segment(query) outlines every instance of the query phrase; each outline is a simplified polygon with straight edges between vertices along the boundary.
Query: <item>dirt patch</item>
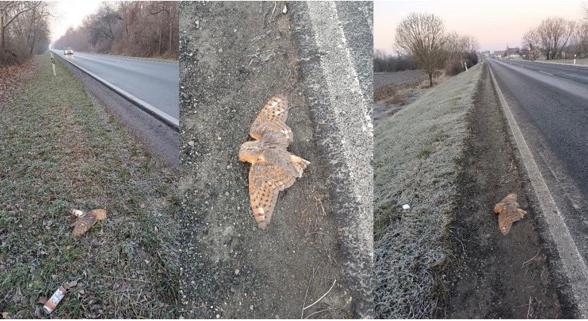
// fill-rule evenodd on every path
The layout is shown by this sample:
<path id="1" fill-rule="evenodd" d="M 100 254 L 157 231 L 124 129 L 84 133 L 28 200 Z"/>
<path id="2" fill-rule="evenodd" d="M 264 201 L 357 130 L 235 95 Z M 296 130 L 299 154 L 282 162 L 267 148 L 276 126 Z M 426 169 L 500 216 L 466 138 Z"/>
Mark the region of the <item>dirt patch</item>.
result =
<path id="1" fill-rule="evenodd" d="M 320 101 L 309 99 L 301 80 L 305 76 L 300 67 L 309 61 L 320 61 L 322 53 L 302 58 L 293 36 L 293 16 L 306 5 L 277 2 L 205 3 L 187 2 L 181 4 L 182 15 L 180 25 L 183 32 L 180 38 L 181 53 L 180 62 L 182 117 L 181 138 L 181 162 L 183 171 L 180 186 L 182 201 L 181 224 L 182 228 L 181 283 L 183 316 L 201 318 L 296 318 L 305 317 L 328 318 L 347 318 L 355 315 L 353 292 L 346 281 L 343 269 L 346 261 L 339 238 L 341 234 L 353 235 L 353 228 L 341 227 L 329 190 L 336 182 L 329 170 L 332 158 L 321 152 L 320 139 L 310 106 L 322 106 Z M 312 162 L 301 179 L 279 196 L 271 224 L 266 231 L 260 231 L 251 215 L 247 186 L 249 165 L 239 162 L 237 156 L 240 145 L 247 140 L 251 123 L 267 100 L 275 94 L 287 94 L 290 108 L 287 124 L 293 129 L 294 139 L 288 150 Z"/>
<path id="2" fill-rule="evenodd" d="M 438 295 L 445 300 L 445 307 L 438 310 L 435 315 L 440 318 L 557 318 L 569 316 L 561 309 L 555 285 L 549 269 L 548 257 L 539 233 L 533 209 L 529 207 L 526 185 L 509 138 L 508 125 L 503 115 L 486 66 L 485 65 L 473 108 L 467 117 L 468 125 L 468 136 L 465 143 L 464 157 L 459 161 L 458 190 L 455 218 L 448 231 L 450 254 L 447 266 L 438 272 L 439 278 Z M 517 193 L 520 206 L 528 211 L 528 216 L 512 226 L 510 233 L 504 236 L 498 231 L 497 218 L 493 211 L 493 206 L 510 192 Z"/>

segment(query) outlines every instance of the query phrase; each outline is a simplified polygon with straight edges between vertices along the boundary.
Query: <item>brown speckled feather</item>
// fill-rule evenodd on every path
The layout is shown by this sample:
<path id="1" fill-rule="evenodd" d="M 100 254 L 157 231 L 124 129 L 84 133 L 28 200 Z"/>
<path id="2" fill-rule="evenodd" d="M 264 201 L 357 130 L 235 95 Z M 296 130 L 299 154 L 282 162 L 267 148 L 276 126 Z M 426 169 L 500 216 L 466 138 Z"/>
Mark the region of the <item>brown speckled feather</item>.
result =
<path id="1" fill-rule="evenodd" d="M 250 132 L 250 136 L 257 140 L 262 140 L 282 145 L 286 147 L 293 141 L 293 135 L 291 130 L 285 123 L 288 116 L 288 106 L 286 98 L 282 94 L 271 98 L 262 109 L 252 124 Z"/>
<path id="2" fill-rule="evenodd" d="M 519 205 L 517 201 L 517 194 L 511 193 L 506 196 L 503 200 L 495 205 L 494 211 L 498 216 L 498 223 L 500 231 L 504 235 L 508 234 L 511 228 L 513 223 L 523 219 L 527 212 L 519 208 Z"/>
<path id="3" fill-rule="evenodd" d="M 281 166 L 270 164 L 252 164 L 249 175 L 249 190 L 251 206 L 255 220 L 259 224 L 269 225 L 277 200 L 279 192 L 293 185 L 295 181 L 295 177 L 291 175 Z"/>
<path id="4" fill-rule="evenodd" d="M 279 192 L 293 185 L 296 179 L 301 176 L 309 162 L 288 152 L 286 148 L 293 139 L 292 131 L 286 124 L 288 108 L 286 98 L 280 95 L 272 97 L 259 113 L 251 127 L 250 135 L 256 140 L 242 144 L 239 153 L 239 159 L 252 164 L 249 174 L 249 188 L 250 202 L 254 217 L 260 228 L 265 229 L 270 222 L 278 198 Z"/>

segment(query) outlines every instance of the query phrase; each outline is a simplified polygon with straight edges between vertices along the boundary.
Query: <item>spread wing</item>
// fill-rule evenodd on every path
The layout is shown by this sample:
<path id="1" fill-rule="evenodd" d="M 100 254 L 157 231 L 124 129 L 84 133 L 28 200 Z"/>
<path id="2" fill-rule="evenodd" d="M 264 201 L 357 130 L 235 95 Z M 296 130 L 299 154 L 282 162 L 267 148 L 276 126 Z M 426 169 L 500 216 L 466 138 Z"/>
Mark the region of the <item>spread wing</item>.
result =
<path id="1" fill-rule="evenodd" d="M 288 114 L 288 106 L 286 97 L 282 95 L 278 95 L 271 98 L 262 109 L 253 123 L 250 132 L 250 136 L 258 140 L 263 139 L 268 142 L 279 144 L 287 146 L 292 141 L 293 137 L 291 129 L 285 124 Z"/>
<path id="2" fill-rule="evenodd" d="M 249 190 L 251 207 L 256 221 L 261 229 L 265 229 L 269 223 L 280 191 L 290 187 L 295 182 L 295 178 L 281 167 L 273 164 L 261 164 L 257 163 L 252 165 L 249 174 Z"/>
<path id="3" fill-rule="evenodd" d="M 505 235 L 509 232 L 511 228 L 513 223 L 518 221 L 522 219 L 526 213 L 524 210 L 515 208 L 507 208 L 506 210 L 502 211 L 499 215 L 498 219 L 499 227 L 503 235 Z"/>
<path id="4" fill-rule="evenodd" d="M 83 216 L 78 218 L 73 224 L 74 228 L 72 232 L 74 236 L 80 236 L 87 232 L 95 223 L 96 219 L 93 215 L 89 215 L 87 214 Z"/>

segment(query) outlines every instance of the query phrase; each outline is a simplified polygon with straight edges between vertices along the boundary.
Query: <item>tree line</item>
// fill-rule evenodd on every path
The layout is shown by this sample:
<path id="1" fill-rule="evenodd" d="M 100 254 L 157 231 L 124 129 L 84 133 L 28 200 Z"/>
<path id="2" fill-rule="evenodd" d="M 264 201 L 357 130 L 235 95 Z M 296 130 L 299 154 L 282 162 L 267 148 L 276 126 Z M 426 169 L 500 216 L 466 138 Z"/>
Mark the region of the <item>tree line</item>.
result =
<path id="1" fill-rule="evenodd" d="M 374 58 L 374 70 L 390 72 L 418 68 L 422 69 L 428 74 L 430 86 L 433 86 L 433 75 L 439 69 L 445 69 L 446 74 L 454 75 L 474 65 L 478 63 L 478 56 L 476 52 L 478 47 L 477 41 L 472 37 L 445 30 L 443 21 L 438 17 L 432 14 L 412 13 L 402 20 L 396 29 L 394 44 L 398 52 L 397 56 L 387 55 L 381 51 L 377 51 Z"/>
<path id="2" fill-rule="evenodd" d="M 33 1 L 29 2 L 21 1 L 5 1 L 0 3 L 0 66 L 3 66 L 23 62 L 32 56 L 47 51 L 49 44 L 49 32 L 48 23 L 49 13 L 47 3 L 39 1 Z"/>
<path id="3" fill-rule="evenodd" d="M 58 49 L 70 48 L 76 51 L 116 54 L 132 56 L 178 58 L 179 26 L 178 1 L 169 2 L 165 1 L 153 2 L 131 1 L 133 2 L 104 3 L 95 14 L 89 15 L 85 19 L 80 27 L 68 29 L 65 34 L 55 42 L 54 47 Z"/>
<path id="4" fill-rule="evenodd" d="M 583 21 L 576 21 L 558 17 L 550 17 L 545 19 L 537 26 L 531 29 L 524 34 L 522 40 L 522 47 L 523 57 L 527 59 L 534 60 L 543 57 L 547 60 L 566 58 L 570 58 L 575 55 L 579 58 L 583 58 L 588 57 L 588 9 L 586 15 Z"/>

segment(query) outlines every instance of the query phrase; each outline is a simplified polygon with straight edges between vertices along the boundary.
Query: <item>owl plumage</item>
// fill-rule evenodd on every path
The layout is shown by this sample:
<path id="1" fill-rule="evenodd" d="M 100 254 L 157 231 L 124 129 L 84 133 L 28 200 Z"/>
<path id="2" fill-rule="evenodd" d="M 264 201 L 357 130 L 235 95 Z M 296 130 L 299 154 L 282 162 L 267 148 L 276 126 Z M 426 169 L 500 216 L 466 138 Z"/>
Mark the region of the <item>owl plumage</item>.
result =
<path id="1" fill-rule="evenodd" d="M 511 193 L 506 196 L 503 200 L 495 205 L 494 211 L 498 216 L 498 223 L 500 231 L 504 235 L 508 234 L 510 230 L 513 223 L 523 218 L 527 213 L 527 212 L 519 208 L 519 205 L 517 201 L 517 194 Z"/>
<path id="2" fill-rule="evenodd" d="M 72 234 L 75 236 L 80 236 L 87 232 L 97 221 L 106 219 L 106 209 L 96 209 L 89 212 L 85 212 L 77 210 L 72 210 L 72 214 L 77 217 L 77 218 L 72 225 L 74 228 Z"/>
<path id="3" fill-rule="evenodd" d="M 255 140 L 243 143 L 239 152 L 239 161 L 248 162 L 252 164 L 249 174 L 249 191 L 251 207 L 256 221 L 261 229 L 266 229 L 269 224 L 280 192 L 293 185 L 296 179 L 301 177 L 304 170 L 309 162 L 288 152 L 287 147 L 293 140 L 292 130 L 285 124 L 288 114 L 288 107 L 286 97 L 279 95 L 271 98 L 262 109 L 254 121 L 249 134 Z"/>

